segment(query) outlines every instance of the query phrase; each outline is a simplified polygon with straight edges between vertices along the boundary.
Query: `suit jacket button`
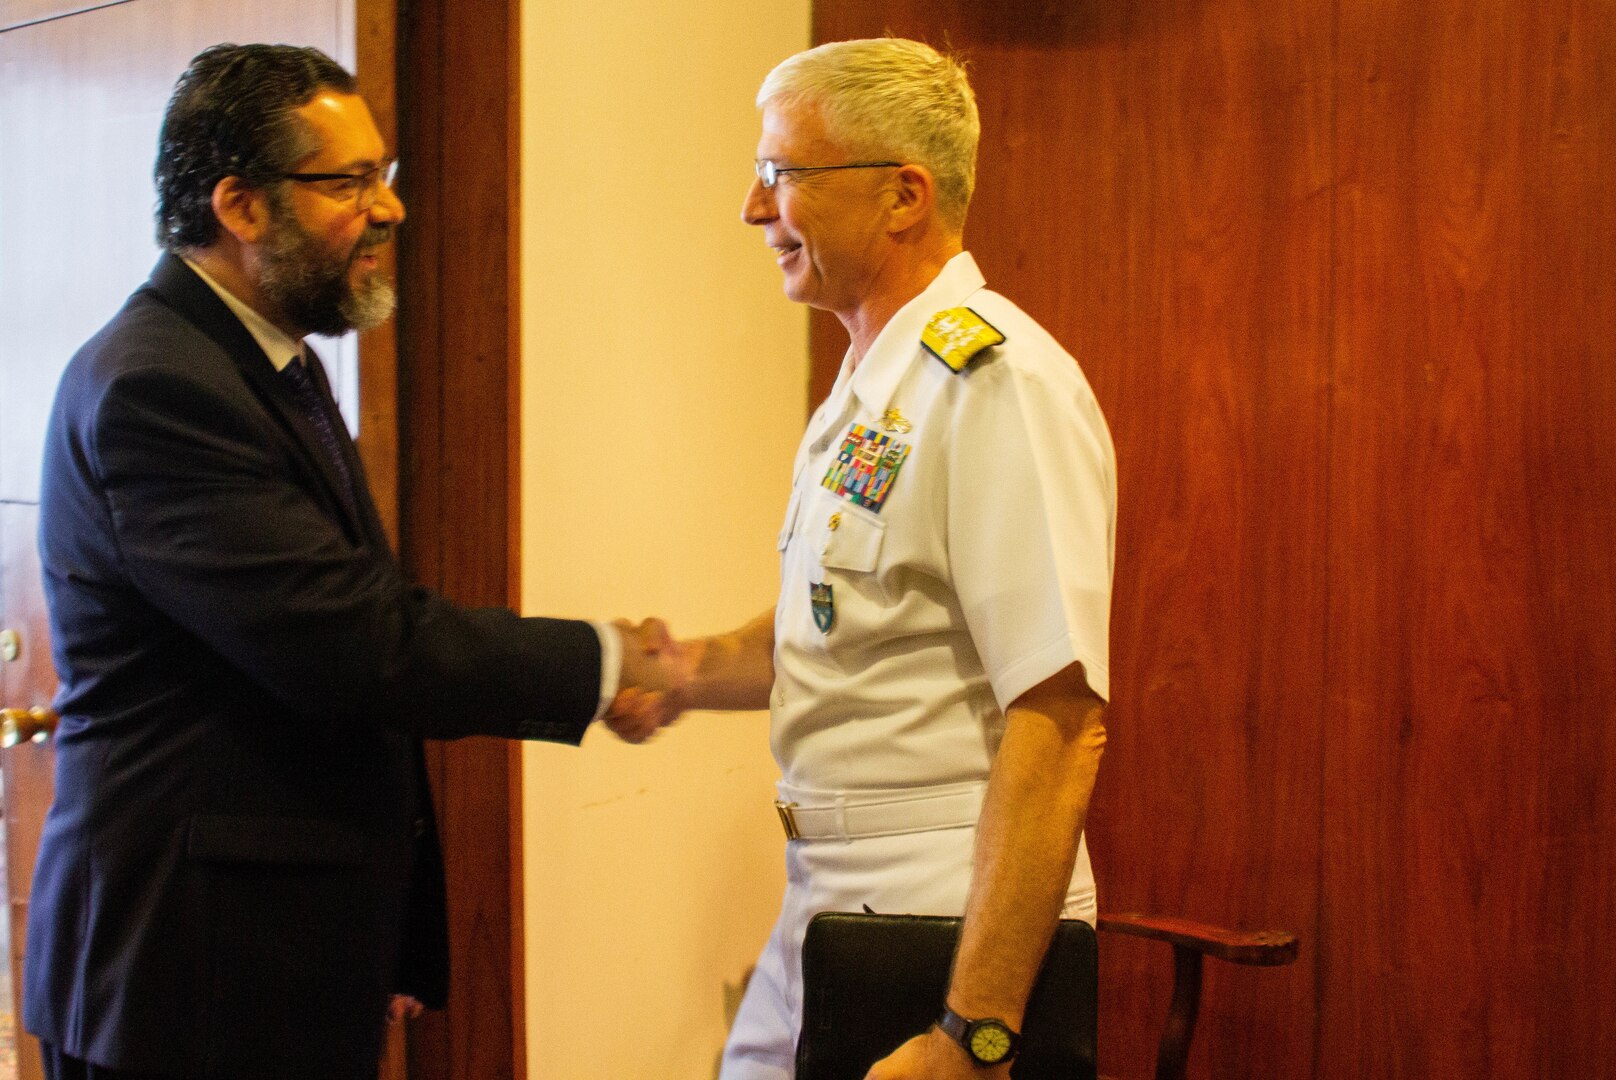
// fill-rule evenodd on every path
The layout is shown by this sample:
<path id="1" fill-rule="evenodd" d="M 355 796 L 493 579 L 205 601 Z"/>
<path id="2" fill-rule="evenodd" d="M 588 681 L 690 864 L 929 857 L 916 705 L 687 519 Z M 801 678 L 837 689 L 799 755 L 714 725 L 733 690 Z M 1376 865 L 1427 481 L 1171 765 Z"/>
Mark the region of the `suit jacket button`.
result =
<path id="1" fill-rule="evenodd" d="M 414 821 L 414 836 L 419 839 L 425 836 L 427 831 L 427 823 L 424 817 L 417 817 Z"/>

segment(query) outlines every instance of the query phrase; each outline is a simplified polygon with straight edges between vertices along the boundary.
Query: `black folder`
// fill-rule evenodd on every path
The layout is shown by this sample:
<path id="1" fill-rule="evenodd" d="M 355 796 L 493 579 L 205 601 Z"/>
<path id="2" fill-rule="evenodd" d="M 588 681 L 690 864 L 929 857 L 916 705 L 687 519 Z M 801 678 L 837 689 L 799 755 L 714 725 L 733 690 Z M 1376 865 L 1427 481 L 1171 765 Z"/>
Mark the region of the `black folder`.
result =
<path id="1" fill-rule="evenodd" d="M 870 1066 L 934 1023 L 941 1016 L 961 924 L 960 918 L 822 912 L 810 921 L 803 949 L 804 1017 L 797 1052 L 796 1080 L 862 1080 Z M 1010 1076 L 1035 1080 L 1094 1080 L 1097 1000 L 1097 945 L 1093 926 L 1080 920 L 1061 921 L 1033 991 L 1023 1023 L 1021 1047 Z"/>

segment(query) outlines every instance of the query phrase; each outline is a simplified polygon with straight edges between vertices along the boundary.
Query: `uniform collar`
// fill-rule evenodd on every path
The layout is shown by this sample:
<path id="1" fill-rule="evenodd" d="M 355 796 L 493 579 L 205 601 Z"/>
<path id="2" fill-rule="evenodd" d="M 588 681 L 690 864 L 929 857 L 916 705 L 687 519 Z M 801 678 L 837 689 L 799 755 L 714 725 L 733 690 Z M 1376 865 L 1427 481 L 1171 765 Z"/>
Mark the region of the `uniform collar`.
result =
<path id="1" fill-rule="evenodd" d="M 182 261 L 219 297 L 253 337 L 278 372 L 295 360 L 301 360 L 303 355 L 302 342 L 286 334 L 245 303 L 214 279 L 195 262 L 182 256 Z"/>
<path id="2" fill-rule="evenodd" d="M 868 352 L 852 376 L 852 389 L 867 411 L 882 414 L 888 408 L 900 382 L 921 348 L 921 335 L 927 323 L 936 313 L 962 304 L 985 285 L 985 279 L 969 252 L 961 252 L 950 259 L 925 290 L 898 310 L 881 330 Z"/>

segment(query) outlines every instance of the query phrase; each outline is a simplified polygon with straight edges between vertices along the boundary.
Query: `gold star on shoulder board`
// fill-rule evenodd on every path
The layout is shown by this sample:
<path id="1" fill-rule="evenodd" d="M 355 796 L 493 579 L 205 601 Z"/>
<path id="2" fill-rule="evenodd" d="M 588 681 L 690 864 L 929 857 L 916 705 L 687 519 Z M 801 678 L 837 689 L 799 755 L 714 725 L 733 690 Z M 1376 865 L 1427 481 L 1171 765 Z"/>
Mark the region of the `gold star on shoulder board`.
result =
<path id="1" fill-rule="evenodd" d="M 955 372 L 961 372 L 975 356 L 987 349 L 1003 343 L 1006 337 L 969 307 L 957 307 L 937 313 L 930 319 L 922 333 L 922 345 Z"/>

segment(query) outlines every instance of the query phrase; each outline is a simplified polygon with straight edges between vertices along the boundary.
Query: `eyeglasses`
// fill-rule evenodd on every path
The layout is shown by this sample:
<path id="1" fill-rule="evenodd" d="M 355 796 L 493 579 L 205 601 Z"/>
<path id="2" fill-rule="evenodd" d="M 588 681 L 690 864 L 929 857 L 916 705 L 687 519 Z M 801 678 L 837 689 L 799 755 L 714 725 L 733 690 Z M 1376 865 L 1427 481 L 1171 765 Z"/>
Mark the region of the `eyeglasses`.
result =
<path id="1" fill-rule="evenodd" d="M 356 211 L 364 212 L 374 205 L 383 186 L 391 190 L 398 172 L 399 164 L 398 159 L 390 159 L 372 169 L 359 173 L 284 173 L 281 178 L 304 183 L 324 185 L 316 189 L 334 200 L 352 203 Z"/>
<path id="2" fill-rule="evenodd" d="M 782 174 L 883 167 L 901 167 L 903 163 L 890 161 L 855 163 L 840 165 L 805 167 L 780 167 L 770 160 L 756 160 L 755 165 L 756 175 L 762 187 L 766 189 L 773 189 Z"/>

